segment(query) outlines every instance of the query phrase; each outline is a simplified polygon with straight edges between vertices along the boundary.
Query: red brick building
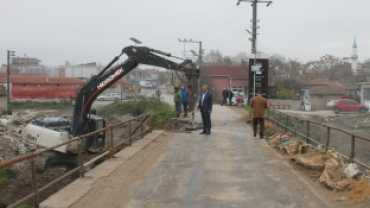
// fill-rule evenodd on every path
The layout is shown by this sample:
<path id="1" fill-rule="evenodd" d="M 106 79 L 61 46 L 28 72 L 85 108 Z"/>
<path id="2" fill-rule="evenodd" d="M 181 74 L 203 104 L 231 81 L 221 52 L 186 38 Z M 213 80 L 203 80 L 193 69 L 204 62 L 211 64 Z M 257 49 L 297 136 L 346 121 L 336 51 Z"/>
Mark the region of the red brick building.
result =
<path id="1" fill-rule="evenodd" d="M 238 64 L 231 66 L 202 66 L 201 75 L 205 80 L 210 82 L 211 89 L 214 94 L 214 100 L 222 100 L 222 92 L 224 88 L 230 88 L 234 91 L 243 93 L 248 94 L 249 73 L 248 75 L 249 66 L 246 64 Z M 269 77 L 268 84 L 270 91 L 274 85 L 274 70 L 271 66 L 269 69 Z"/>
<path id="2" fill-rule="evenodd" d="M 214 95 L 214 100 L 222 100 L 222 92 L 224 88 L 230 88 L 234 91 L 246 93 L 247 92 L 248 86 L 248 66 L 246 65 L 239 64 L 232 66 L 202 66 L 201 71 L 201 75 L 203 79 L 210 82 L 210 86 L 212 91 Z"/>
<path id="3" fill-rule="evenodd" d="M 75 78 L 55 78 L 43 76 L 28 76 L 12 75 L 10 79 L 11 83 L 11 99 L 69 99 L 71 94 L 76 94 L 77 90 L 86 82 Z"/>

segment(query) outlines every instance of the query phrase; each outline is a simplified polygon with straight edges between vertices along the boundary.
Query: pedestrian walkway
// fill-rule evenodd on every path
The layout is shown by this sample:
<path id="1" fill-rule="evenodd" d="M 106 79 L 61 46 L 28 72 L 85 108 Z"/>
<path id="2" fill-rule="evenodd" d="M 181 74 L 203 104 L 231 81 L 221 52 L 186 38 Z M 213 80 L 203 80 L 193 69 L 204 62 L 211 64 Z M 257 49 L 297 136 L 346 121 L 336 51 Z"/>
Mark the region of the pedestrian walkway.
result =
<path id="1" fill-rule="evenodd" d="M 100 179 L 104 177 L 109 177 L 118 167 L 122 165 L 126 162 L 136 154 L 143 149 L 155 139 L 163 133 L 163 131 L 153 131 L 145 136 L 144 138 L 137 141 L 132 144 L 132 145 L 117 153 L 114 158 L 108 160 L 99 165 L 85 174 L 85 177 L 76 179 L 76 180 L 44 201 L 40 204 L 40 208 L 55 208 L 70 207 L 85 195 L 89 193 L 94 186 L 95 183 Z M 91 202 L 93 204 L 95 203 Z"/>

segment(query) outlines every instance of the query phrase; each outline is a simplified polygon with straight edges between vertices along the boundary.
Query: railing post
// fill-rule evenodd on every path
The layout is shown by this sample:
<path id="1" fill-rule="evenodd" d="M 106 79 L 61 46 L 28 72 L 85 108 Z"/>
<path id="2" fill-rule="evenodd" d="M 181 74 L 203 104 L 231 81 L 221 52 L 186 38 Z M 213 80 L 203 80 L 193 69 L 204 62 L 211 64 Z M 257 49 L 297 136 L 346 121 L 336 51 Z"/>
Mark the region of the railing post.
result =
<path id="1" fill-rule="evenodd" d="M 275 109 L 273 109 L 272 113 L 273 111 L 272 119 L 272 123 L 275 123 L 276 125 L 275 118 Z"/>
<path id="2" fill-rule="evenodd" d="M 270 119 L 269 117 L 270 111 L 268 106 L 267 111 L 267 118 Z"/>
<path id="3" fill-rule="evenodd" d="M 289 117 L 286 113 L 287 118 L 286 119 L 285 131 L 287 134 L 288 130 L 288 123 Z"/>
<path id="4" fill-rule="evenodd" d="M 80 176 L 83 177 L 84 177 L 84 168 L 83 164 L 82 151 L 82 141 L 81 143 L 82 138 L 79 138 L 77 142 L 78 142 L 78 161 L 80 168 Z"/>
<path id="5" fill-rule="evenodd" d="M 297 119 L 296 117 L 293 123 L 294 123 L 294 136 L 297 136 L 297 125 L 298 127 L 297 123 Z"/>
<path id="6" fill-rule="evenodd" d="M 351 144 L 351 153 L 350 157 L 351 161 L 352 163 L 352 161 L 355 157 L 355 137 L 352 133 Z"/>
<path id="7" fill-rule="evenodd" d="M 144 128 L 143 118 L 141 115 L 140 120 L 140 138 L 141 138 L 145 137 L 143 136 Z"/>
<path id="8" fill-rule="evenodd" d="M 308 121 L 306 121 L 306 144 L 309 140 L 309 136 L 310 126 L 310 122 Z"/>
<path id="9" fill-rule="evenodd" d="M 108 136 L 108 140 L 109 146 L 108 145 L 109 151 L 109 158 L 113 158 L 114 154 L 114 149 L 113 136 L 114 138 L 113 127 L 111 126 L 109 126 L 107 130 L 108 134 L 107 132 Z"/>
<path id="10" fill-rule="evenodd" d="M 278 125 L 279 129 L 281 125 L 281 115 L 282 115 L 280 111 L 279 113 L 279 118 Z"/>
<path id="11" fill-rule="evenodd" d="M 33 184 L 33 192 L 36 194 L 33 199 L 33 204 L 35 208 L 38 208 L 39 206 L 39 196 L 38 185 L 36 171 L 36 162 L 35 157 L 33 157 L 29 160 L 31 160 L 32 178 Z"/>
<path id="12" fill-rule="evenodd" d="M 128 121 L 128 134 L 129 146 L 132 146 L 131 133 L 131 121 L 132 120 Z"/>
<path id="13" fill-rule="evenodd" d="M 330 127 L 327 127 L 327 129 L 326 142 L 325 146 L 326 152 L 328 150 L 330 143 Z"/>

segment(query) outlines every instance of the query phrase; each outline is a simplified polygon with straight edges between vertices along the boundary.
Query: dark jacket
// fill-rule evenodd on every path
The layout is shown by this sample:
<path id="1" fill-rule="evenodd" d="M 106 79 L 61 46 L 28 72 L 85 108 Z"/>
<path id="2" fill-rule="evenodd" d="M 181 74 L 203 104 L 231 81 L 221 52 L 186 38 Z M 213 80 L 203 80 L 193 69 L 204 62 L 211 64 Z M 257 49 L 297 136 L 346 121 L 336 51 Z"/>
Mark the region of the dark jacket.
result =
<path id="1" fill-rule="evenodd" d="M 199 95 L 198 109 L 202 109 L 202 113 L 203 112 L 213 111 L 212 110 L 213 101 L 212 94 L 208 92 L 206 92 L 203 102 L 203 106 L 202 103 L 202 99 L 203 93 Z"/>
<path id="2" fill-rule="evenodd" d="M 226 88 L 225 90 L 223 90 L 222 94 L 224 98 L 228 98 L 229 96 L 229 92 Z"/>
<path id="3" fill-rule="evenodd" d="M 234 95 L 234 94 L 230 89 L 229 94 L 229 98 L 231 99 Z"/>

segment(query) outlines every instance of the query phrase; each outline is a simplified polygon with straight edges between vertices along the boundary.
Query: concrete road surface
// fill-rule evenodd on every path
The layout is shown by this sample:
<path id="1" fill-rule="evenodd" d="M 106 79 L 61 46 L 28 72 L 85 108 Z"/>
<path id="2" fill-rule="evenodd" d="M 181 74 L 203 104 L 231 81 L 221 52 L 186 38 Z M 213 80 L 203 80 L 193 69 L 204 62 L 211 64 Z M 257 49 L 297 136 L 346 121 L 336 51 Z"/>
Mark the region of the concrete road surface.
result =
<path id="1" fill-rule="evenodd" d="M 243 110 L 235 107 L 214 105 L 212 116 L 212 135 L 201 135 L 197 132 L 187 133 L 166 133 L 120 166 L 109 175 L 102 176 L 99 180 L 90 185 L 94 187 L 70 207 L 98 207 L 159 208 L 200 208 L 207 207 L 214 208 L 218 207 L 263 208 L 292 208 L 331 207 L 325 200 L 316 195 L 310 185 L 304 182 L 278 154 L 269 147 L 264 139 L 254 138 L 250 127 L 246 125 L 243 116 Z M 165 100 L 171 101 L 171 96 L 165 96 Z M 196 120 L 200 121 L 200 116 L 197 112 Z"/>
<path id="2" fill-rule="evenodd" d="M 175 138 L 170 142 L 168 151 L 162 154 L 160 158 L 145 175 L 142 181 L 136 183 L 131 186 L 130 194 L 131 198 L 127 206 L 131 208 L 148 207 L 187 207 L 191 208 L 202 207 L 300 207 L 330 207 L 327 203 L 313 192 L 308 185 L 299 178 L 283 160 L 274 153 L 264 140 L 254 138 L 250 129 L 243 122 L 239 114 L 228 107 L 215 106 L 212 115 L 213 123 L 211 135 L 199 135 L 199 132 L 175 134 Z"/>

